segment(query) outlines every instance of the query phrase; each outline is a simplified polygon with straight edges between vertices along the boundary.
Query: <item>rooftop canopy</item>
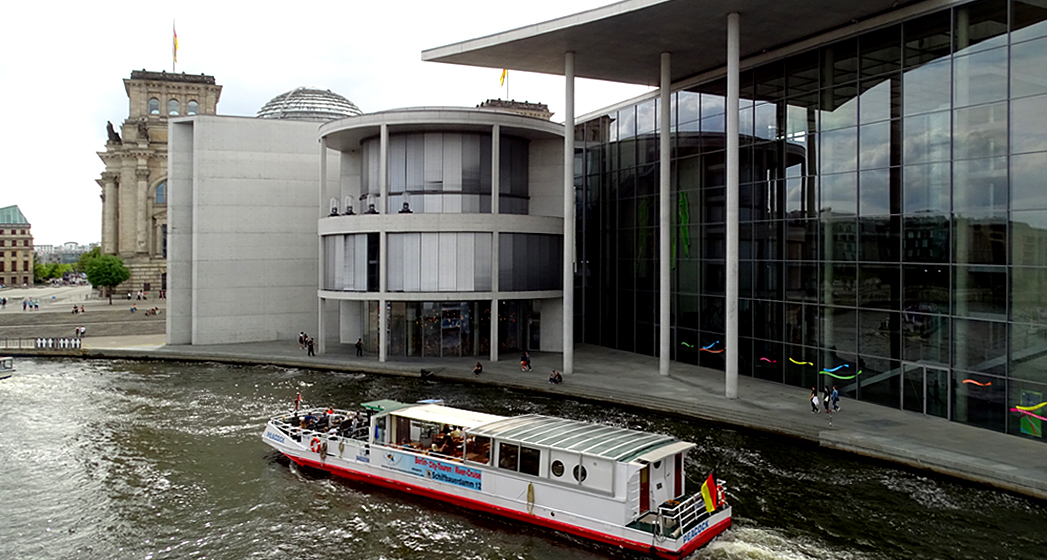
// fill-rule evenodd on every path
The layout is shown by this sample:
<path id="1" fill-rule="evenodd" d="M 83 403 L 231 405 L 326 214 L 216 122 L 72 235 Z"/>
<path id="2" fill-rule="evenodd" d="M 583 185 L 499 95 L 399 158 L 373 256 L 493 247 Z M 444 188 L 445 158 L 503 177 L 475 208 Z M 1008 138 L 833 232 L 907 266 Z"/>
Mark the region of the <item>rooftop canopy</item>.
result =
<path id="1" fill-rule="evenodd" d="M 0 224 L 9 225 L 30 225 L 28 221 L 22 213 L 17 205 L 0 208 Z"/>
<path id="2" fill-rule="evenodd" d="M 740 16 L 740 42 L 742 59 L 901 10 L 922 13 L 940 6 L 948 0 L 931 0 L 921 3 L 911 0 L 747 0 L 627 0 L 577 14 L 488 36 L 422 51 L 422 60 L 483 67 L 512 69 L 563 76 L 565 52 L 575 51 L 575 73 L 577 77 L 654 86 L 658 85 L 660 56 L 664 52 L 672 53 L 672 81 L 677 82 L 726 65 L 726 22 L 728 13 L 738 12 Z"/>

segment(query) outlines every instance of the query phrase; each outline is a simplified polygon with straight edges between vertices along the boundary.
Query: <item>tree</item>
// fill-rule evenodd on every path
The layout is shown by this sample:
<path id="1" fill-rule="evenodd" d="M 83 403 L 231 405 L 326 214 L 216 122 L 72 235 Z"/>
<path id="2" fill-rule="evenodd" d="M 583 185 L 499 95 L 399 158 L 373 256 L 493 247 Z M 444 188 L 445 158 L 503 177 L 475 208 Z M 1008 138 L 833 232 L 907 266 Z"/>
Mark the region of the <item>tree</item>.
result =
<path id="1" fill-rule="evenodd" d="M 93 286 L 107 288 L 110 306 L 112 303 L 112 288 L 127 280 L 130 276 L 130 272 L 123 262 L 121 258 L 111 255 L 103 255 L 89 260 L 86 267 L 86 271 L 88 280 Z"/>
<path id="2" fill-rule="evenodd" d="M 73 267 L 76 272 L 86 272 L 87 266 L 91 260 L 101 256 L 101 251 L 99 247 L 95 247 L 89 251 L 84 253 L 79 257 L 78 261 Z"/>

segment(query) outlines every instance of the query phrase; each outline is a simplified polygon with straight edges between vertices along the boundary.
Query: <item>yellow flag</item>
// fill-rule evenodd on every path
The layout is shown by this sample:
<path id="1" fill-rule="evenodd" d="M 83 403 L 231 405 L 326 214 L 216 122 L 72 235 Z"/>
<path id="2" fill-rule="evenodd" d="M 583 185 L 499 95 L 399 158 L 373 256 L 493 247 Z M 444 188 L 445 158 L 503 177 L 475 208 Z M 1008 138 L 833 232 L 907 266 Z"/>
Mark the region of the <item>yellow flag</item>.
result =
<path id="1" fill-rule="evenodd" d="M 507 69 L 503 69 L 500 78 L 500 86 L 504 86 L 505 82 L 507 78 Z"/>
<path id="2" fill-rule="evenodd" d="M 173 58 L 174 62 L 177 62 L 178 40 L 174 22 L 173 22 L 172 26 L 173 36 Z"/>

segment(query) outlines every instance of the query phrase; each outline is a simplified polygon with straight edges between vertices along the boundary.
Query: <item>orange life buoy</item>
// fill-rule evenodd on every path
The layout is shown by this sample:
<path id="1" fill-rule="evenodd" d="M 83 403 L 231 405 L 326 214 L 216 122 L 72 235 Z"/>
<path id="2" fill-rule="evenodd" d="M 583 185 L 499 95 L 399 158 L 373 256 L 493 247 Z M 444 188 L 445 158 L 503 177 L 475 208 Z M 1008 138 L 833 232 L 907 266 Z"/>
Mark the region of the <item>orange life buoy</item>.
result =
<path id="1" fill-rule="evenodd" d="M 321 447 L 320 444 L 320 439 L 317 437 L 313 437 L 310 443 L 310 450 L 313 452 L 319 452 Z"/>

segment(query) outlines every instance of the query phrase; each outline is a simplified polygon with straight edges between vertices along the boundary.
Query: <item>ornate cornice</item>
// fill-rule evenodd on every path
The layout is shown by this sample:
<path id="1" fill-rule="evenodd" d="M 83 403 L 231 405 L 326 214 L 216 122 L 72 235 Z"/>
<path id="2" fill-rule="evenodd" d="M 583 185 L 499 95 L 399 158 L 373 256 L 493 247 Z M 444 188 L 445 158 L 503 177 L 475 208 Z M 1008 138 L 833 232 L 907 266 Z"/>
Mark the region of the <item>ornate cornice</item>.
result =
<path id="1" fill-rule="evenodd" d="M 135 171 L 136 178 L 140 180 L 148 180 L 150 172 L 149 168 L 137 168 Z"/>
<path id="2" fill-rule="evenodd" d="M 119 173 L 115 172 L 106 171 L 101 174 L 102 180 L 106 182 L 111 182 L 116 183 L 116 181 L 119 177 Z"/>

